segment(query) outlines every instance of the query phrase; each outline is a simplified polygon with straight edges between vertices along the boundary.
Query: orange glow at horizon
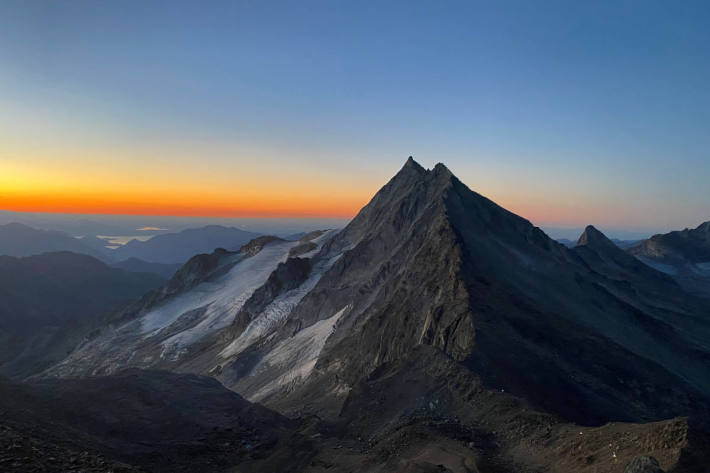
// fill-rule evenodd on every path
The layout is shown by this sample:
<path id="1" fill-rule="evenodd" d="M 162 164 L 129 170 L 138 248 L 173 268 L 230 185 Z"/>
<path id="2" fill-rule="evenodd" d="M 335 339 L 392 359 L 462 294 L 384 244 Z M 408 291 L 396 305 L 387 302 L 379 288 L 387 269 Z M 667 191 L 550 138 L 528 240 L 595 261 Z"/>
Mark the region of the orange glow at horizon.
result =
<path id="1" fill-rule="evenodd" d="M 165 216 L 231 218 L 248 217 L 252 218 L 265 217 L 298 218 L 312 217 L 333 218 L 352 218 L 367 201 L 351 197 L 331 197 L 326 202 L 309 196 L 300 198 L 296 196 L 280 198 L 247 198 L 236 196 L 232 198 L 218 198 L 192 193 L 168 196 L 162 195 L 127 196 L 111 195 L 65 195 L 47 192 L 39 193 L 7 194 L 0 189 L 0 209 L 21 212 L 84 214 L 144 215 Z"/>
<path id="2" fill-rule="evenodd" d="M 67 158 L 67 152 L 29 155 L 27 159 L 0 159 L 0 210 L 55 213 L 175 216 L 190 217 L 275 217 L 292 218 L 301 217 L 352 218 L 369 199 L 371 191 L 361 177 L 355 176 L 345 185 L 305 173 L 296 167 L 283 166 L 275 171 L 267 160 L 258 160 L 246 167 L 236 159 L 217 167 L 204 166 L 199 161 L 177 158 L 168 164 L 159 160 L 140 156 L 132 159 L 98 160 L 86 155 Z M 121 162 L 122 166 L 114 166 L 114 162 Z"/>
<path id="3" fill-rule="evenodd" d="M 0 210 L 28 212 L 79 214 L 98 214 L 193 217 L 232 218 L 336 218 L 351 219 L 370 200 L 374 192 L 350 193 L 338 196 L 336 191 L 327 195 L 295 193 L 288 192 L 277 195 L 230 195 L 212 194 L 194 189 L 178 193 L 156 193 L 142 192 L 122 194 L 115 192 L 44 190 L 9 190 L 0 186 Z M 537 205 L 505 197 L 498 202 L 509 210 L 539 225 L 568 225 L 573 226 L 577 224 L 578 210 L 574 208 L 551 208 L 541 202 Z"/>
<path id="4" fill-rule="evenodd" d="M 241 160 L 226 160 L 218 166 L 204 166 L 199 160 L 175 158 L 170 162 L 138 155 L 133 160 L 119 154 L 113 159 L 96 160 L 91 152 L 75 153 L 42 151 L 37 153 L 22 151 L 12 153 L 26 158 L 3 159 L 0 152 L 0 209 L 21 212 L 232 218 L 353 218 L 391 176 L 392 170 L 375 173 L 365 169 L 342 169 L 335 162 L 331 174 L 316 175 L 306 170 L 295 161 L 271 162 L 268 156 L 250 160 L 246 166 Z M 578 226 L 581 214 L 587 221 L 623 225 L 630 217 L 623 212 L 604 203 L 592 203 L 584 196 L 574 199 L 533 189 L 510 188 L 503 177 L 495 176 L 491 179 L 479 180 L 473 185 L 474 189 L 509 210 L 539 225 L 558 226 Z"/>

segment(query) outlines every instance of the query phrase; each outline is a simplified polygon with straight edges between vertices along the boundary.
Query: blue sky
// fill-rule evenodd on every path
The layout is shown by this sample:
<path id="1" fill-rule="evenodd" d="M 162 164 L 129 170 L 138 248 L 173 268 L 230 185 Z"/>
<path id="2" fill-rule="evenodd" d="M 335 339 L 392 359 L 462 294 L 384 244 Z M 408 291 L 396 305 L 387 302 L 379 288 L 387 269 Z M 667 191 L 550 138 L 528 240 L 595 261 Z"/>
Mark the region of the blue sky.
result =
<path id="1" fill-rule="evenodd" d="M 99 181 L 108 173 L 130 192 L 133 176 L 146 176 L 142 193 L 153 182 L 157 200 L 185 188 L 196 194 L 207 185 L 219 190 L 219 203 L 244 188 L 256 208 L 267 208 L 274 193 L 331 216 L 335 213 L 316 206 L 342 191 L 341 213 L 353 212 L 412 155 L 429 168 L 441 160 L 469 186 L 539 224 L 562 226 L 596 225 L 618 228 L 663 230 L 695 225 L 710 218 L 710 132 L 710 5 L 705 2 L 514 2 L 197 2 L 7 1 L 0 3 L 0 142 L 0 165 L 15 173 L 14 190 L 26 183 L 33 193 L 50 181 L 67 182 L 66 189 L 76 187 L 65 169 L 82 169 L 84 181 Z"/>

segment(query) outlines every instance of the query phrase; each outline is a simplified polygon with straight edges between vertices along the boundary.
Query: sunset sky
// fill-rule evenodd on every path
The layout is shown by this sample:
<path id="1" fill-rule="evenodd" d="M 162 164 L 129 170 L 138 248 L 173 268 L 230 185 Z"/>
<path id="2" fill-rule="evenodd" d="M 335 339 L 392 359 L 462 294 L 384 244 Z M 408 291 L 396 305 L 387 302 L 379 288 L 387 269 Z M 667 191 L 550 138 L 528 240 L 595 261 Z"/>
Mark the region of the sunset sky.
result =
<path id="1" fill-rule="evenodd" d="M 11 1 L 0 2 L 0 209 L 22 211 L 240 217 L 351 217 L 413 155 L 426 168 L 442 161 L 468 186 L 540 225 L 597 225 L 664 230 L 696 225 L 710 217 L 710 7 L 707 2 L 632 1 L 594 2 L 547 1 L 457 2 L 425 2 L 259 1 L 207 2 Z"/>

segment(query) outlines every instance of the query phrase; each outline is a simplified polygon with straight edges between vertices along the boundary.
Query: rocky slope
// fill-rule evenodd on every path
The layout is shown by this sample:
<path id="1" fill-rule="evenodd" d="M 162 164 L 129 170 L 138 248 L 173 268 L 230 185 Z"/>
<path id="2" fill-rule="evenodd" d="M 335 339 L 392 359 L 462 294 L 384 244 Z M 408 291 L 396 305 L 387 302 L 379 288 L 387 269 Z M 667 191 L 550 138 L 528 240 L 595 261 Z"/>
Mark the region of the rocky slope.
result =
<path id="1" fill-rule="evenodd" d="M 217 472 L 235 468 L 245 462 L 260 463 L 274 455 L 289 460 L 281 462 L 281 471 L 299 471 L 312 454 L 309 448 L 300 448 L 306 441 L 298 432 L 302 423 L 284 417 L 263 407 L 251 404 L 210 378 L 154 371 L 128 370 L 109 377 L 68 380 L 47 379 L 21 384 L 15 384 L 0 380 L 0 445 L 6 446 L 0 453 L 0 470 L 21 472 L 38 471 L 46 472 L 69 471 Z"/>
<path id="2" fill-rule="evenodd" d="M 618 280 L 609 262 L 598 263 L 610 269 L 596 271 L 579 253 L 553 241 L 530 223 L 468 189 L 441 164 L 429 172 L 410 160 L 341 233 L 325 244 L 317 257 L 341 256 L 293 310 L 275 336 L 242 354 L 242 361 L 222 368 L 220 376 L 247 396 L 281 409 L 314 409 L 324 415 L 337 415 L 353 387 L 384 363 L 400 359 L 419 344 L 434 346 L 482 377 L 485 385 L 524 397 L 536 407 L 577 422 L 596 424 L 611 420 L 646 421 L 691 414 L 707 420 L 709 331 L 707 306 L 689 297 L 679 306 L 643 296 L 656 287 L 664 289 L 672 283 L 655 271 L 635 280 Z M 247 362 L 287 350 L 290 341 L 325 327 L 332 331 L 319 354 L 306 384 L 266 395 L 258 387 L 279 372 L 257 371 Z M 250 378 L 257 374 L 258 382 L 236 381 Z"/>
<path id="3" fill-rule="evenodd" d="M 662 471 L 703 472 L 708 461 L 707 438 L 682 418 L 647 424 L 615 423 L 597 427 L 580 427 L 534 410 L 523 401 L 509 394 L 486 389 L 475 375 L 434 348 L 420 345 L 398 362 L 384 364 L 366 380 L 356 385 L 335 422 L 326 422 L 308 415 L 294 420 L 248 402 L 208 377 L 131 369 L 104 378 L 39 380 L 21 385 L 0 381 L 0 463 L 4 471 L 29 472 L 81 471 L 154 472 L 183 471 L 226 472 L 465 472 L 558 472 L 621 473 L 626 466 L 642 462 L 650 452 Z"/>
<path id="4" fill-rule="evenodd" d="M 697 294 L 710 297 L 710 221 L 702 224 L 696 228 L 656 235 L 631 247 L 627 251 L 649 265 L 672 276 L 686 289 Z"/>

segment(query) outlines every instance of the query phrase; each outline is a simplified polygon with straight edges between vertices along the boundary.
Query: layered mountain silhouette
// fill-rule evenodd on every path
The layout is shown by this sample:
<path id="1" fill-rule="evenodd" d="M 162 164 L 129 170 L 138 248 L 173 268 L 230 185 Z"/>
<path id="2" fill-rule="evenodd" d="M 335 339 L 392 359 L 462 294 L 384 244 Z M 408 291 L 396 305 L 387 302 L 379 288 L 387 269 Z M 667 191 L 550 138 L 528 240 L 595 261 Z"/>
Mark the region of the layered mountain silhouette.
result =
<path id="1" fill-rule="evenodd" d="M 210 225 L 204 227 L 184 230 L 180 232 L 158 235 L 146 241 L 132 240 L 123 246 L 116 248 L 111 254 L 116 261 L 135 258 L 154 263 L 172 264 L 183 263 L 196 254 L 212 252 L 215 248 L 225 248 L 234 251 L 244 244 L 259 236 L 259 234 L 242 230 L 232 227 L 227 227 L 216 225 Z"/>
<path id="2" fill-rule="evenodd" d="M 158 276 L 147 273 L 134 273 L 112 268 L 90 256 L 67 252 L 55 252 L 20 258 L 0 256 L 0 374 L 15 377 L 24 377 L 39 371 L 64 358 L 91 329 L 99 327 L 104 323 L 112 310 L 116 310 L 150 290 L 160 286 L 164 280 Z"/>
<path id="3" fill-rule="evenodd" d="M 552 240 L 542 230 L 466 187 L 442 163 L 427 171 L 411 158 L 343 230 L 304 235 L 299 242 L 261 237 L 235 251 L 220 250 L 192 258 L 162 288 L 147 296 L 60 363 L 45 372 L 45 376 L 64 377 L 113 374 L 128 366 L 211 375 L 247 399 L 295 418 L 316 414 L 328 424 L 313 445 L 314 460 L 302 471 L 321 471 L 327 467 L 355 471 L 442 471 L 437 464 L 454 471 L 619 471 L 638 455 L 653 454 L 665 470 L 698 472 L 708 460 L 706 430 L 710 420 L 710 313 L 706 299 L 689 294 L 677 280 L 625 252 L 590 225 L 572 249 Z M 337 450 L 331 442 L 333 428 L 343 440 Z"/>
<path id="4" fill-rule="evenodd" d="M 260 235 L 232 227 L 213 225 L 158 235 L 146 241 L 132 240 L 126 244 L 113 249 L 107 247 L 107 240 L 94 236 L 88 236 L 77 238 L 62 232 L 36 229 L 20 223 L 0 224 L 0 255 L 23 257 L 49 252 L 66 251 L 90 255 L 114 266 L 133 271 L 152 272 L 168 277 L 174 273 L 175 269 L 197 254 L 211 252 L 217 248 L 235 250 Z"/>
<path id="5" fill-rule="evenodd" d="M 68 234 L 56 231 L 41 230 L 30 227 L 20 223 L 10 223 L 0 226 L 0 255 L 20 257 L 33 255 L 47 252 L 66 251 L 85 254 L 101 259 L 107 258 L 105 253 L 96 241 L 79 239 L 75 238 Z"/>

